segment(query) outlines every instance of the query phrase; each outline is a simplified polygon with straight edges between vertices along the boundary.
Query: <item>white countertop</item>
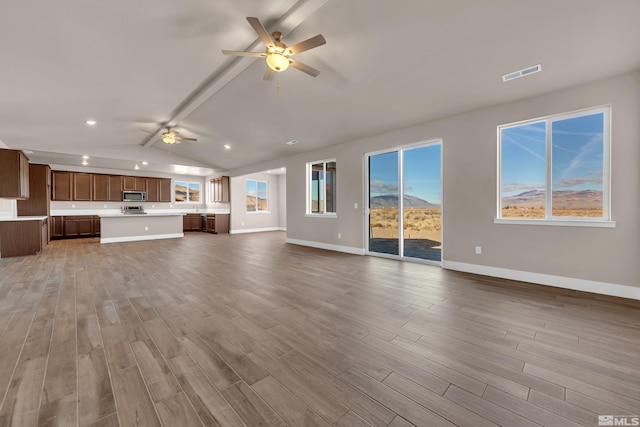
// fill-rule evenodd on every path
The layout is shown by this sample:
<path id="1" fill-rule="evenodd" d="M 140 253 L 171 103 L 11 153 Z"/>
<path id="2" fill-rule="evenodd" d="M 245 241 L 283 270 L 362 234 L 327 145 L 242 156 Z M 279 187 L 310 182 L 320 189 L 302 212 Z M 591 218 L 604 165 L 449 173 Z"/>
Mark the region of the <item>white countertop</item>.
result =
<path id="1" fill-rule="evenodd" d="M 122 214 L 124 213 L 112 214 L 110 213 L 97 215 L 101 218 L 123 218 L 142 217 L 140 218 L 153 217 L 182 216 L 186 215 L 183 213 L 156 213 L 149 212 L 142 214 Z"/>
<path id="2" fill-rule="evenodd" d="M 110 216 L 118 216 L 122 214 L 120 209 L 109 209 L 106 208 L 102 209 L 51 209 L 50 216 L 83 216 L 87 215 Z M 188 213 L 191 214 L 199 214 L 203 215 L 210 214 L 228 214 L 231 212 L 227 209 L 198 209 L 197 211 L 192 209 L 153 209 L 145 209 L 146 215 L 167 214 L 183 215 Z"/>
<path id="3" fill-rule="evenodd" d="M 20 216 L 18 217 L 0 217 L 0 221 L 34 221 L 45 220 L 49 217 L 45 216 Z"/>

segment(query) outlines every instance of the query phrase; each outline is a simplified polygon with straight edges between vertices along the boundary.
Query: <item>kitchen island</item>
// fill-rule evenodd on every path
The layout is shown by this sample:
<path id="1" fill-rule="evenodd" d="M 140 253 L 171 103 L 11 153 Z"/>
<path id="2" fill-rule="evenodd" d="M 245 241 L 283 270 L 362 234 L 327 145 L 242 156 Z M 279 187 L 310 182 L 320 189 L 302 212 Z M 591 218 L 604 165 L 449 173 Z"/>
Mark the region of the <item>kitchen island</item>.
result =
<path id="1" fill-rule="evenodd" d="M 100 243 L 108 243 L 163 239 L 184 237 L 183 226 L 183 213 L 148 213 L 144 214 L 106 214 L 100 215 L 101 232 Z"/>

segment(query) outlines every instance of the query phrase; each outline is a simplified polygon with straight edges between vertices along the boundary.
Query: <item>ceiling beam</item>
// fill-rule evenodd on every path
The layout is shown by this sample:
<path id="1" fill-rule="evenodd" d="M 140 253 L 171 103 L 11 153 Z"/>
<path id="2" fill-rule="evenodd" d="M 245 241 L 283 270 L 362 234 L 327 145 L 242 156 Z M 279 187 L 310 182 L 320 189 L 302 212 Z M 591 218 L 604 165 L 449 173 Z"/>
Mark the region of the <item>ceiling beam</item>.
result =
<path id="1" fill-rule="evenodd" d="M 235 57 L 229 59 L 202 82 L 174 109 L 166 123 L 161 124 L 157 130 L 144 139 L 141 145 L 148 147 L 156 143 L 167 126 L 174 126 L 187 117 L 254 62 L 255 58 L 241 57 Z M 266 30 L 270 32 L 277 28 L 284 36 L 292 31 L 325 4 L 329 0 L 299 0 L 271 26 Z M 247 52 L 263 45 L 261 38 L 257 38 L 243 50 Z"/>

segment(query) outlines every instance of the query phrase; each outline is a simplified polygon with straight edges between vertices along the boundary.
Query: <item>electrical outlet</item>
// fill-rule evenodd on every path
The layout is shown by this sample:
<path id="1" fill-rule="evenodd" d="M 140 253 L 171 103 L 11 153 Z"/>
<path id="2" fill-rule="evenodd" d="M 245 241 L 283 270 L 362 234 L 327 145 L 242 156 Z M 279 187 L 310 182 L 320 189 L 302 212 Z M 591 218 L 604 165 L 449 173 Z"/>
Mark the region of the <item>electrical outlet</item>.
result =
<path id="1" fill-rule="evenodd" d="M 148 231 L 148 226 L 145 226 L 144 229 L 146 231 Z"/>
<path id="2" fill-rule="evenodd" d="M 241 226 L 244 226 L 244 222 L 241 222 Z"/>
<path id="3" fill-rule="evenodd" d="M 475 249 L 475 254 L 480 255 L 482 253 L 482 249 L 481 246 L 476 246 Z"/>
<path id="4" fill-rule="evenodd" d="M 338 233 L 338 239 L 341 239 L 341 233 Z"/>
<path id="5" fill-rule="evenodd" d="M 77 206 L 74 204 L 72 204 L 71 207 L 74 208 Z"/>
<path id="6" fill-rule="evenodd" d="M 107 204 L 104 204 L 103 207 L 106 208 L 107 208 Z"/>
<path id="7" fill-rule="evenodd" d="M 358 209 L 358 203 L 356 203 L 358 202 L 354 203 L 354 209 Z"/>

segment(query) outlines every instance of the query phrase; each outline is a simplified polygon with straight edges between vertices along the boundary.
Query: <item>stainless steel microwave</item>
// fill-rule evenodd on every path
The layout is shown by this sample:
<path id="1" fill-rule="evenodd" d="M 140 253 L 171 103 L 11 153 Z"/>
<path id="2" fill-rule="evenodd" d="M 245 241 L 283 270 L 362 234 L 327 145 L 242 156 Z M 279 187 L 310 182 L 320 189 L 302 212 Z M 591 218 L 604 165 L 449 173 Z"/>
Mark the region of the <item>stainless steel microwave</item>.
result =
<path id="1" fill-rule="evenodd" d="M 147 198 L 146 196 L 146 192 L 142 191 L 123 191 L 122 200 L 125 201 L 145 202 Z"/>

